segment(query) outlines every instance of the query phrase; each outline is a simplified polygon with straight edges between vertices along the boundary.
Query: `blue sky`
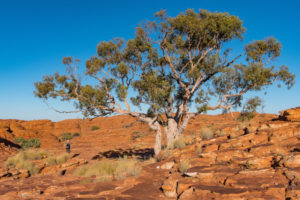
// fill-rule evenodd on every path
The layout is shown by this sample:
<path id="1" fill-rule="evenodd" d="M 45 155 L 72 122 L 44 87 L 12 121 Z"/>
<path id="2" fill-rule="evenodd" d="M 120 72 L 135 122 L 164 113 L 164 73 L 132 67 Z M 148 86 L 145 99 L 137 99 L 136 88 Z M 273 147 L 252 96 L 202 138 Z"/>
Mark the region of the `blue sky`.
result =
<path id="1" fill-rule="evenodd" d="M 135 27 L 142 21 L 147 19 L 152 20 L 155 12 L 161 9 L 167 9 L 169 15 L 174 16 L 188 8 L 192 8 L 196 10 L 200 8 L 215 11 L 227 12 L 233 15 L 239 16 L 247 30 L 242 44 L 234 46 L 241 49 L 243 44 L 258 39 L 262 39 L 268 36 L 273 36 L 281 42 L 283 47 L 281 57 L 276 60 L 278 65 L 284 64 L 290 67 L 291 72 L 296 74 L 296 85 L 290 90 L 283 88 L 270 87 L 267 95 L 263 97 L 265 101 L 264 111 L 268 113 L 276 113 L 280 110 L 300 105 L 300 21 L 298 13 L 300 3 L 295 0 L 277 1 L 241 0 L 203 0 L 180 0 L 152 1 L 144 0 L 112 0 L 108 1 L 94 0 L 75 0 L 13 1 L 6 1 L 0 0 L 0 90 L 1 94 L 0 101 L 0 119 L 21 119 L 25 120 L 42 119 L 60 120 L 68 118 L 79 118 L 81 114 L 59 114 L 52 110 L 44 103 L 33 95 L 34 88 L 33 83 L 40 80 L 44 74 L 50 74 L 63 69 L 61 61 L 64 56 L 71 56 L 81 59 L 83 63 L 91 56 L 96 55 L 96 46 L 100 41 L 109 40 L 115 37 L 121 37 L 128 39 L 134 36 Z M 71 105 L 50 100 L 49 104 L 57 108 L 72 109 Z"/>

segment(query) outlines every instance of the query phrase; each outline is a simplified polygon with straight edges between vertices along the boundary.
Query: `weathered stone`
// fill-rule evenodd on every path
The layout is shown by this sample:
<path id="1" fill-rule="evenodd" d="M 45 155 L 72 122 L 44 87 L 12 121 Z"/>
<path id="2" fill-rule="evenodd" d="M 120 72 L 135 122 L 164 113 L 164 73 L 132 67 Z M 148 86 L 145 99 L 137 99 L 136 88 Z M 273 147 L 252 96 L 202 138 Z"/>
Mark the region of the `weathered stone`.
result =
<path id="1" fill-rule="evenodd" d="M 217 151 L 218 149 L 218 145 L 216 144 L 210 144 L 212 145 L 208 145 L 204 147 L 203 148 L 203 153 Z"/>
<path id="2" fill-rule="evenodd" d="M 255 169 L 259 169 L 266 168 L 270 167 L 273 159 L 273 156 L 269 156 L 265 157 L 256 157 L 247 159 L 247 161 L 243 163 L 248 167 L 252 169 L 254 168 Z"/>
<path id="3" fill-rule="evenodd" d="M 300 121 L 300 107 L 296 107 L 296 108 L 287 109 L 287 110 L 280 111 L 280 115 L 279 118 L 284 120 L 291 121 Z"/>
<path id="4" fill-rule="evenodd" d="M 177 186 L 178 180 L 175 178 L 171 176 L 163 182 L 162 189 L 166 197 L 177 197 Z"/>
<path id="5" fill-rule="evenodd" d="M 27 178 L 31 176 L 30 172 L 26 169 L 21 169 L 19 170 L 20 174 L 17 176 L 20 178 Z"/>
<path id="6" fill-rule="evenodd" d="M 189 177 L 196 177 L 197 176 L 197 172 L 186 172 L 183 174 Z"/>
<path id="7" fill-rule="evenodd" d="M 172 168 L 174 165 L 175 164 L 174 161 L 170 161 L 172 162 L 167 162 L 163 164 L 162 164 L 160 168 L 163 169 L 168 169 L 168 170 Z"/>
<path id="8" fill-rule="evenodd" d="M 187 200 L 191 199 L 193 195 L 194 189 L 192 186 L 191 188 L 190 188 L 186 190 L 180 195 L 179 200 Z"/>
<path id="9" fill-rule="evenodd" d="M 177 188 L 177 194 L 180 195 L 185 191 L 192 186 L 193 183 L 190 182 L 189 184 L 188 182 L 186 183 L 179 182 Z"/>
<path id="10" fill-rule="evenodd" d="M 286 159 L 283 163 L 284 166 L 290 168 L 300 167 L 300 155 L 294 155 L 296 156 L 291 156 Z"/>

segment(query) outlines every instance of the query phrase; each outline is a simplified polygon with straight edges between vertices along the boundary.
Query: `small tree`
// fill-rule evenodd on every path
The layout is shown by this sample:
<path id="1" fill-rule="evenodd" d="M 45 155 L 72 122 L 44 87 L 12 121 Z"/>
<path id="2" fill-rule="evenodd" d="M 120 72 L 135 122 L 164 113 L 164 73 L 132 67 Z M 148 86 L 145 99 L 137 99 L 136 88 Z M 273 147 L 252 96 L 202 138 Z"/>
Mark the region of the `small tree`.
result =
<path id="1" fill-rule="evenodd" d="M 63 58 L 63 63 L 67 69 L 66 74 L 62 75 L 58 73 L 44 77 L 42 81 L 35 83 L 35 95 L 41 99 L 58 98 L 63 101 L 75 101 L 77 109 L 83 112 L 84 116 L 103 116 L 115 113 L 130 115 L 149 124 L 152 129 L 156 131 L 155 154 L 159 153 L 161 149 L 161 132 L 163 127 L 167 140 L 168 147 L 182 134 L 191 118 L 208 110 L 222 109 L 229 111 L 234 106 L 240 106 L 244 94 L 250 91 L 259 91 L 279 80 L 289 88 L 293 86 L 295 75 L 291 74 L 286 66 L 282 66 L 277 69 L 271 62 L 280 55 L 281 45 L 275 38 L 267 38 L 263 40 L 254 41 L 244 47 L 244 52 L 232 57 L 230 49 L 224 47 L 226 43 L 236 39 L 242 40 L 245 30 L 240 19 L 227 13 L 213 13 L 203 10 L 197 12 L 189 9 L 175 17 L 168 17 L 163 9 L 155 14 L 156 21 L 148 22 L 136 28 L 136 36 L 126 42 L 121 39 L 100 42 L 97 47 L 97 56 L 91 57 L 86 63 L 86 76 L 97 81 L 97 85 L 83 83 L 78 72 L 79 60 L 69 57 Z M 197 112 L 191 114 L 190 110 L 192 106 L 197 106 Z M 212 97 L 218 100 L 214 106 L 210 104 Z"/>

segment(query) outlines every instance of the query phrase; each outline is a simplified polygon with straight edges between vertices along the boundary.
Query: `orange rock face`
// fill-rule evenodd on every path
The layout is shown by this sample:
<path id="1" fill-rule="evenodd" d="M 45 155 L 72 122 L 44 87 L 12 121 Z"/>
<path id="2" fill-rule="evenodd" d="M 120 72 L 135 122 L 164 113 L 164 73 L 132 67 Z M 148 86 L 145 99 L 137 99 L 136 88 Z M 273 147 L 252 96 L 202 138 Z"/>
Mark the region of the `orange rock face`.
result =
<path id="1" fill-rule="evenodd" d="M 228 199 L 300 199 L 300 122 L 294 121 L 272 120 L 279 116 L 273 115 L 259 115 L 246 124 L 236 121 L 237 113 L 233 113 L 234 119 L 230 114 L 220 115 L 201 115 L 191 120 L 184 134 L 187 138 L 185 147 L 174 149 L 165 149 L 166 156 L 161 162 L 155 162 L 152 158 L 155 133 L 145 124 L 138 122 L 130 116 L 120 116 L 97 118 L 90 120 L 84 120 L 78 119 L 53 122 L 46 120 L 25 121 L 19 120 L 0 120 L 0 199 L 62 199 L 67 198 L 74 199 L 78 198 L 87 199 L 190 199 L 213 199 L 217 200 Z M 27 171 L 18 169 L 4 167 L 4 163 L 7 157 L 19 151 L 19 147 L 13 143 L 14 138 L 21 137 L 28 139 L 33 137 L 41 139 L 41 148 L 46 150 L 55 156 L 65 152 L 64 142 L 59 142 L 58 137 L 67 132 L 81 134 L 71 140 L 71 149 L 70 160 L 62 164 L 54 165 L 43 165 L 43 161 L 38 161 L 40 174 L 28 177 Z M 129 159 L 138 157 L 142 170 L 138 177 L 129 177 L 123 180 L 114 179 L 107 182 L 101 182 L 95 177 L 81 177 L 74 174 L 74 170 L 78 169 L 83 165 L 87 166 L 96 162 L 108 159 L 114 161 L 120 157 L 125 157 Z M 216 138 L 208 139 L 201 138 L 201 128 L 210 128 Z M 289 115 L 296 115 L 293 110 Z M 9 152 L 3 158 L 4 152 Z"/>
<path id="2" fill-rule="evenodd" d="M 288 121 L 293 121 L 300 122 L 300 107 L 296 107 L 296 108 L 287 109 L 287 110 L 280 111 L 280 118 Z"/>

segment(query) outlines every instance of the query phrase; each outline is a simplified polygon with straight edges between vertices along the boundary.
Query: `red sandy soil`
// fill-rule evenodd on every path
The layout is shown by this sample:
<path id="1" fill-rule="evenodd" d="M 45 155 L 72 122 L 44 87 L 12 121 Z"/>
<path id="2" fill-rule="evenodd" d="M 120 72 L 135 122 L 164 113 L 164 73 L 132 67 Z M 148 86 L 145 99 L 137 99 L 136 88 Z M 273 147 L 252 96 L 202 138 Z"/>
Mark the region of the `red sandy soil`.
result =
<path id="1" fill-rule="evenodd" d="M 97 118 L 90 120 L 84 120 L 78 119 L 53 122 L 46 120 L 24 121 L 20 120 L 0 120 L 0 199 L 158 199 L 300 199 L 300 140 L 300 123 L 296 121 L 273 120 L 278 119 L 278 115 L 264 114 L 258 115 L 249 123 L 242 123 L 236 120 L 238 113 L 234 113 L 233 118 L 230 114 L 220 115 L 201 115 L 191 120 L 185 133 L 187 145 L 186 147 L 174 149 L 166 159 L 159 162 L 144 161 L 143 168 L 139 176 L 105 182 L 90 181 L 84 184 L 84 178 L 76 176 L 73 172 L 78 166 L 87 163 L 91 164 L 106 159 L 114 159 L 123 155 L 148 159 L 153 153 L 153 149 L 155 133 L 146 125 L 129 116 L 120 116 Z M 59 136 L 66 132 L 81 134 L 71 140 L 72 149 L 70 155 L 77 155 L 68 161 L 65 166 L 41 167 L 40 174 L 28 177 L 27 172 L 5 168 L 5 160 L 20 151 L 19 146 L 13 142 L 16 137 L 31 138 L 39 138 L 41 142 L 41 148 L 53 154 L 59 154 L 65 152 L 64 143 L 58 140 Z M 204 126 L 210 128 L 215 134 L 215 138 L 204 140 L 200 138 L 201 130 Z M 185 173 L 179 171 L 180 166 L 186 159 L 190 165 Z M 98 126 L 99 130 L 92 130 L 92 126 Z M 165 165 L 172 166 L 166 169 Z"/>

